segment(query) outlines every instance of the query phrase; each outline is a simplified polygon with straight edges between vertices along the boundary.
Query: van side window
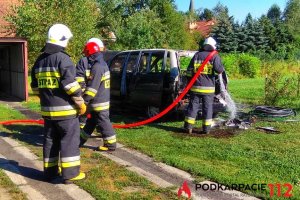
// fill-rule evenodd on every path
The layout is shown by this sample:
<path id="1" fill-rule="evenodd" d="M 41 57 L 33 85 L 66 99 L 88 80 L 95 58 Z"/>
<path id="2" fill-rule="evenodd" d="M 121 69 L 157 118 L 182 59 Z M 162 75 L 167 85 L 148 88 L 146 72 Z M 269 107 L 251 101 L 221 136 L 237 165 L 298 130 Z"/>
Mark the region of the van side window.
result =
<path id="1" fill-rule="evenodd" d="M 152 52 L 151 57 L 150 63 L 150 67 L 149 72 L 153 72 L 157 73 L 158 72 L 162 72 L 164 61 L 163 63 L 164 59 L 164 53 L 166 52 Z"/>
<path id="2" fill-rule="evenodd" d="M 122 68 L 126 58 L 128 54 L 126 53 L 127 54 L 122 54 L 118 55 L 114 58 L 113 59 L 111 62 L 110 67 L 110 71 L 115 72 L 120 72 Z"/>
<path id="3" fill-rule="evenodd" d="M 148 59 L 149 54 L 147 53 L 145 53 L 143 52 L 140 59 L 139 66 L 139 72 L 142 73 L 146 73 L 147 69 L 147 65 Z"/>
<path id="4" fill-rule="evenodd" d="M 129 57 L 128 59 L 126 71 L 128 73 L 132 73 L 133 71 L 136 67 L 137 61 L 139 54 L 139 52 L 132 52 Z"/>

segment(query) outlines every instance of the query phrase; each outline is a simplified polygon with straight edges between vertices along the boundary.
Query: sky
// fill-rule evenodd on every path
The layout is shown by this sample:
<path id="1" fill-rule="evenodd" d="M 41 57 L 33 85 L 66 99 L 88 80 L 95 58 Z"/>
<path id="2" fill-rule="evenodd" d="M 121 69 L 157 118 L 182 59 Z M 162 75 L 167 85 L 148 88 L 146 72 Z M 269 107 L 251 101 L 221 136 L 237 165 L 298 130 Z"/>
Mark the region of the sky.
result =
<path id="1" fill-rule="evenodd" d="M 284 9 L 288 0 L 194 0 L 194 5 L 195 9 L 203 8 L 207 8 L 210 9 L 214 8 L 217 4 L 219 2 L 223 5 L 227 6 L 229 10 L 229 15 L 234 16 L 234 19 L 239 21 L 239 23 L 244 22 L 245 18 L 248 13 L 251 13 L 252 17 L 255 18 L 259 18 L 262 14 L 266 14 L 269 9 L 273 4 L 277 4 L 281 9 L 281 11 L 284 11 Z M 190 1 L 191 0 L 175 0 L 175 4 L 176 4 L 179 11 L 183 11 L 185 12 L 189 9 Z"/>

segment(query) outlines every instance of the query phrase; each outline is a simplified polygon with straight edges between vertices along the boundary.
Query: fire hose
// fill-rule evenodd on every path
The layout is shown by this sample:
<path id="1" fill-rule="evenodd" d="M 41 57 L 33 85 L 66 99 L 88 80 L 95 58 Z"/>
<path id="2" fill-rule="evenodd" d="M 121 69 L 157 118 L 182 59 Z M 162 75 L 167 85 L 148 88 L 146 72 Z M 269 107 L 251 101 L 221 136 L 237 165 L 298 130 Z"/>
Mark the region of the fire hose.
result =
<path id="1" fill-rule="evenodd" d="M 296 116 L 296 112 L 294 110 L 286 108 L 275 107 L 267 106 L 258 106 L 249 114 L 261 117 L 272 118 L 283 118 L 292 116 Z"/>
<path id="2" fill-rule="evenodd" d="M 136 127 L 148 124 L 162 117 L 175 107 L 179 102 L 188 92 L 193 85 L 200 74 L 203 70 L 205 66 L 214 55 L 217 54 L 217 51 L 212 51 L 206 58 L 204 61 L 198 69 L 196 73 L 193 77 L 189 83 L 180 95 L 174 100 L 172 104 L 171 104 L 166 108 L 162 111 L 156 115 L 148 119 L 141 121 L 128 124 L 114 124 L 113 127 L 116 128 L 129 128 Z M 0 124 L 5 125 L 9 125 L 15 123 L 30 123 L 43 124 L 43 120 L 9 120 L 11 121 L 0 122 Z"/>

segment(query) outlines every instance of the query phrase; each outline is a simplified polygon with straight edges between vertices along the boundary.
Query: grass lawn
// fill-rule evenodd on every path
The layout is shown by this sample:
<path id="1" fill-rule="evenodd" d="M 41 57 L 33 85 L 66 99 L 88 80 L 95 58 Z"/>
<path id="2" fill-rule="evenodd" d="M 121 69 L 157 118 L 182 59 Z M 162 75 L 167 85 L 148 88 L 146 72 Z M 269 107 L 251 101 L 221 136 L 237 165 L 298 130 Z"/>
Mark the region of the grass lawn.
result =
<path id="1" fill-rule="evenodd" d="M 4 190 L 10 198 L 10 199 L 19 200 L 27 200 L 27 198 L 25 194 L 16 186 L 14 184 L 2 170 L 0 168 L 0 185 L 2 193 Z"/>
<path id="2" fill-rule="evenodd" d="M 12 199 L 21 200 L 25 200 L 27 199 L 25 194 L 20 191 L 13 183 L 1 169 L 0 170 L 0 187 L 7 191 L 10 196 Z M 23 115 L 16 111 L 12 110 L 6 105 L 0 104 L 0 121 L 10 120 L 19 119 L 24 119 L 25 117 Z M 1 132 L 1 128 L 0 129 Z"/>
<path id="3" fill-rule="evenodd" d="M 229 91 L 232 96 L 234 100 L 240 103 L 255 104 L 263 104 L 264 102 L 264 79 L 262 78 L 257 78 L 255 79 L 249 79 L 233 80 L 229 80 L 229 86 L 228 84 Z"/>
<path id="4" fill-rule="evenodd" d="M 156 186 L 144 178 L 120 166 L 90 149 L 81 149 L 81 167 L 83 171 L 88 173 L 87 179 L 79 182 L 77 184 L 92 195 L 96 199 L 106 199 L 110 200 L 121 199 L 127 200 L 140 199 L 177 199 L 177 195 L 171 191 L 176 188 L 171 188 L 163 189 Z M 7 135 L 24 143 L 42 160 L 42 143 L 43 139 L 42 134 L 42 126 L 28 125 L 16 125 L 4 126 L 0 125 L 0 131 L 6 133 Z M 0 169 L 0 186 L 4 188 L 8 188 L 12 197 L 16 197 L 17 200 L 26 199 L 22 193 L 14 186 Z M 17 111 L 11 109 L 7 106 L 0 104 L 0 121 L 12 119 L 23 119 L 25 117 Z"/>
<path id="5" fill-rule="evenodd" d="M 253 128 L 246 131 L 241 131 L 228 137 L 217 137 L 213 136 L 203 137 L 190 137 L 180 133 L 179 129 L 183 126 L 183 122 L 168 122 L 151 124 L 146 126 L 133 129 L 117 129 L 119 141 L 152 156 L 153 158 L 192 173 L 199 181 L 205 179 L 216 181 L 220 183 L 227 184 L 282 183 L 291 183 L 294 187 L 292 192 L 293 196 L 291 199 L 300 199 L 300 137 L 300 123 L 268 122 L 261 121 L 254 126 L 272 126 L 281 131 L 281 134 L 268 134 L 258 131 Z M 246 79 L 244 80 L 231 80 L 229 85 L 230 91 L 235 101 L 242 103 L 263 105 L 264 93 L 264 88 L 263 79 Z M 264 192 L 258 191 L 250 194 L 266 199 L 269 199 L 270 190 Z M 197 126 L 202 126 L 199 121 Z M 248 193 L 250 191 L 242 191 Z"/>
<path id="6" fill-rule="evenodd" d="M 226 184 L 249 184 L 278 183 L 282 184 L 289 183 L 293 185 L 292 199 L 300 199 L 300 123 L 271 122 L 261 121 L 256 123 L 255 126 L 272 126 L 281 131 L 281 134 L 269 134 L 258 131 L 253 128 L 246 131 L 241 131 L 226 137 L 216 137 L 212 136 L 202 137 L 190 137 L 183 134 L 179 131 L 183 124 L 182 120 L 179 122 L 171 122 L 155 123 L 142 127 L 131 129 L 117 129 L 118 141 L 125 144 L 129 147 L 137 149 L 151 156 L 156 160 L 161 161 L 189 172 L 195 176 L 198 181 L 207 179 Z M 229 84 L 229 89 L 232 96 L 236 102 L 258 105 L 262 105 L 264 101 L 264 81 L 261 77 L 257 79 L 231 80 Z M 246 191 L 242 191 L 265 199 L 269 199 L 270 192 L 267 186 L 267 191 L 257 191 L 253 193 Z M 113 115 L 112 120 L 119 123 L 124 117 Z M 292 107 L 299 110 L 300 104 Z M 201 126 L 201 122 L 198 122 L 197 126 Z M 285 193 L 285 187 L 281 190 Z M 271 199 L 282 199 L 275 197 Z M 127 117 L 126 121 L 131 121 Z"/>

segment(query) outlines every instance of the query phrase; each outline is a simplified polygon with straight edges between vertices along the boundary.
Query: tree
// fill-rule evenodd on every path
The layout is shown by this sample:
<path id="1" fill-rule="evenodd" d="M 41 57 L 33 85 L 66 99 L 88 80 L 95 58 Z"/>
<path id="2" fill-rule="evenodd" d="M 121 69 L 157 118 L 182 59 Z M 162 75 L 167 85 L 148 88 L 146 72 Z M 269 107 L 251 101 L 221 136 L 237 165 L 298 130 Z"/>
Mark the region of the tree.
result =
<path id="1" fill-rule="evenodd" d="M 218 3 L 214 9 L 213 10 L 214 14 L 216 17 L 217 21 L 217 25 L 213 28 L 212 32 L 212 36 L 217 40 L 219 49 L 224 52 L 228 52 L 235 51 L 237 47 L 236 48 L 236 43 L 234 35 L 235 35 L 233 28 L 234 20 L 234 18 L 228 14 L 228 8 L 219 3 Z"/>
<path id="2" fill-rule="evenodd" d="M 265 51 L 269 52 L 276 49 L 276 28 L 275 28 L 273 23 L 272 22 L 266 15 L 262 15 L 259 19 L 258 21 L 264 33 L 264 35 L 267 39 L 266 44 Z"/>
<path id="3" fill-rule="evenodd" d="M 166 0 L 152 0 L 149 6 L 149 8 L 155 12 L 161 20 L 164 31 L 166 35 L 165 47 L 179 49 L 185 48 L 189 48 L 190 47 L 190 43 L 189 39 L 191 34 L 189 33 L 184 16 L 177 11 L 175 6 L 174 1 Z"/>
<path id="4" fill-rule="evenodd" d="M 81 54 L 84 44 L 90 37 L 99 36 L 95 28 L 97 20 L 96 6 L 94 0 L 54 0 L 50 1 L 46 0 L 24 0 L 22 6 L 16 7 L 14 9 L 14 14 L 7 17 L 8 21 L 11 22 L 10 30 L 15 31 L 18 37 L 23 37 L 28 40 L 29 52 L 29 60 L 31 65 L 39 54 L 41 49 L 45 43 L 47 35 L 47 32 L 50 26 L 56 23 L 62 23 L 68 26 L 71 30 L 74 36 L 68 47 L 68 53 L 73 56 L 73 61 L 77 61 Z"/>
<path id="5" fill-rule="evenodd" d="M 213 19 L 214 17 L 213 11 L 209 9 L 205 8 L 201 14 L 200 12 L 200 17 L 199 15 L 200 20 L 207 20 L 208 21 Z"/>
<path id="6" fill-rule="evenodd" d="M 293 38 L 297 40 L 298 44 L 300 43 L 300 4 L 300 0 L 289 0 L 287 3 L 284 13 L 284 18 L 289 31 L 293 36 Z"/>
<path id="7" fill-rule="evenodd" d="M 245 40 L 241 40 L 240 39 L 239 44 L 243 44 L 244 46 L 243 52 L 249 52 L 264 51 L 266 47 L 267 40 L 264 34 L 264 32 L 258 21 L 252 18 L 251 14 L 249 13 L 246 17 L 244 24 L 242 24 L 244 34 L 246 34 L 246 38 L 243 39 Z"/>
<path id="8" fill-rule="evenodd" d="M 217 4 L 213 9 L 214 16 L 219 17 L 220 17 L 225 14 L 226 16 L 228 13 L 228 8 L 219 2 Z"/>
<path id="9" fill-rule="evenodd" d="M 280 8 L 277 4 L 273 4 L 270 9 L 269 9 L 267 13 L 267 17 L 270 19 L 273 24 L 277 21 L 279 21 L 281 18 L 282 13 L 281 12 Z"/>
<path id="10" fill-rule="evenodd" d="M 160 46 L 155 47 L 175 48 L 179 49 L 193 47 L 193 36 L 188 31 L 184 15 L 176 10 L 176 7 L 173 0 L 168 0 L 128 1 L 114 0 L 110 1 L 104 0 L 98 0 L 101 16 L 98 24 L 103 33 L 108 30 L 116 32 L 117 39 L 116 43 L 109 45 L 109 48 L 125 49 L 129 48 L 127 41 L 131 41 L 133 35 L 127 32 L 130 30 L 128 26 L 134 28 L 136 36 L 139 39 L 146 42 L 146 39 L 150 39 L 149 44 L 134 42 L 130 44 L 130 48 L 137 48 L 149 46 L 154 47 L 151 40 L 157 36 L 161 36 L 155 44 Z M 134 26 L 139 23 L 131 16 L 140 17 L 138 18 L 147 24 L 141 24 L 141 28 L 145 27 L 149 34 L 151 33 L 151 37 L 150 37 L 142 31 L 137 31 L 138 27 Z M 148 17 L 150 16 L 154 17 L 151 19 Z M 158 30 L 157 33 L 153 30 Z M 164 30 L 161 33 L 160 30 Z M 128 37 L 130 38 L 123 38 Z"/>
<path id="11" fill-rule="evenodd" d="M 126 48 L 126 49 L 149 48 L 160 48 L 164 47 L 164 43 L 166 35 L 164 31 L 162 26 L 161 21 L 158 17 L 154 11 L 144 9 L 139 12 L 137 12 L 125 19 L 123 26 L 116 29 L 116 33 L 118 36 L 118 42 L 115 46 L 115 48 L 122 49 Z"/>

